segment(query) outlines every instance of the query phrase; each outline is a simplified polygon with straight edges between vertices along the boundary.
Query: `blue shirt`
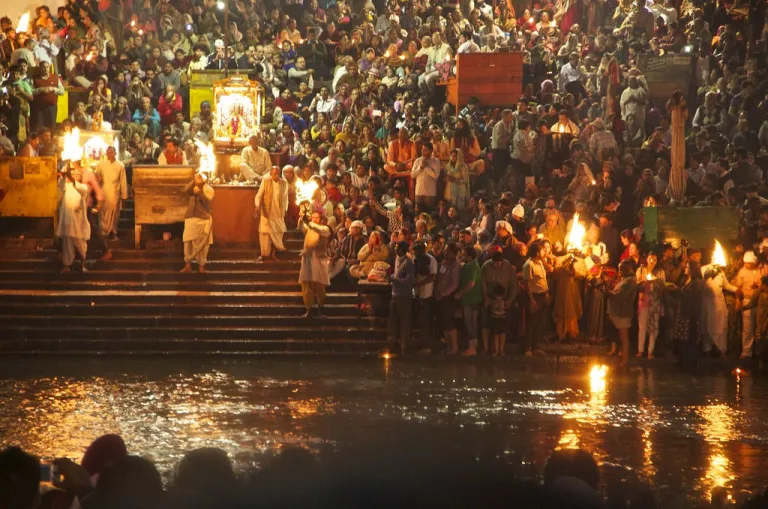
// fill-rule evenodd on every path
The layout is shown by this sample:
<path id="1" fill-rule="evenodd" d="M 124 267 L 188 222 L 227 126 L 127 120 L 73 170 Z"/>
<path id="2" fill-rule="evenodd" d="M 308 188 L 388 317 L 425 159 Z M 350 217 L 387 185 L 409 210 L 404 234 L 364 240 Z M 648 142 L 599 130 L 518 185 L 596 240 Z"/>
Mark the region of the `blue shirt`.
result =
<path id="1" fill-rule="evenodd" d="M 392 297 L 412 297 L 415 283 L 415 270 L 413 262 L 406 256 L 396 258 L 394 268 L 393 275 L 391 279 L 392 285 Z"/>

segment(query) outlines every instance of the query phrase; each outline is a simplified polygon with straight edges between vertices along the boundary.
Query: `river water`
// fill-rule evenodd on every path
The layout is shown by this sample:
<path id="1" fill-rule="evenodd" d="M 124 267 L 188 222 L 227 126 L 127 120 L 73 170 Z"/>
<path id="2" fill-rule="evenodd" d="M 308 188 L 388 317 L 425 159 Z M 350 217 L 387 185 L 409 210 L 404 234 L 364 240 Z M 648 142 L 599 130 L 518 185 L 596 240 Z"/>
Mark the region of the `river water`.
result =
<path id="1" fill-rule="evenodd" d="M 299 445 L 314 451 L 359 443 L 413 429 L 435 430 L 475 452 L 518 463 L 530 473 L 541 472 L 549 455 L 555 448 L 580 447 L 593 451 L 606 481 L 623 483 L 630 489 L 649 484 L 664 506 L 689 507 L 708 497 L 714 486 L 727 486 L 737 501 L 768 483 L 768 379 L 727 374 L 693 376 L 675 373 L 671 368 L 617 373 L 609 372 L 603 384 L 588 377 L 589 366 L 520 365 L 500 363 L 453 363 L 386 360 L 135 360 L 86 359 L 0 360 L 0 446 L 16 444 L 44 458 L 63 457 L 79 459 L 90 441 L 104 433 L 121 433 L 131 452 L 151 458 L 167 476 L 186 450 L 209 445 L 226 449 L 239 470 L 248 470 L 284 446 Z"/>

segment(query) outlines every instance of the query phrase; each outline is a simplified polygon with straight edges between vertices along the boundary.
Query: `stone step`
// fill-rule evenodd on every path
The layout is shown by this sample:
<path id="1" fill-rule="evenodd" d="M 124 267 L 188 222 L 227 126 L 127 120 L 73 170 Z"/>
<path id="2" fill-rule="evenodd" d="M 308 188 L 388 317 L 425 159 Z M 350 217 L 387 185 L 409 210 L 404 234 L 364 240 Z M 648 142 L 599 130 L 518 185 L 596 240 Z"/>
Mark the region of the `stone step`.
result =
<path id="1" fill-rule="evenodd" d="M 127 291 L 131 290 L 160 291 L 180 291 L 223 292 L 260 291 L 264 292 L 297 291 L 300 287 L 297 276 L 283 281 L 259 281 L 223 280 L 216 277 L 214 273 L 206 274 L 187 274 L 178 280 L 159 281 L 149 278 L 133 281 L 111 281 L 94 278 L 76 272 L 70 279 L 54 279 L 29 281 L 21 279 L 0 282 L 0 292 L 8 290 L 46 290 L 61 291 L 96 290 Z"/>
<path id="2" fill-rule="evenodd" d="M 148 272 L 161 270 L 178 271 L 183 264 L 178 257 L 141 259 L 135 258 L 121 258 L 117 257 L 107 262 L 101 262 L 94 260 L 92 265 L 94 269 L 100 271 L 144 271 Z M 223 259 L 210 259 L 207 268 L 212 271 L 230 271 L 234 270 L 249 271 L 292 271 L 299 274 L 300 262 L 298 256 L 294 259 L 286 259 L 276 262 L 269 262 L 259 263 L 252 259 L 235 259 L 231 260 Z M 0 270 L 11 271 L 58 271 L 62 268 L 59 259 L 48 257 L 40 258 L 4 260 L 0 263 Z"/>
<path id="3" fill-rule="evenodd" d="M 223 326 L 194 327 L 188 326 L 137 326 L 133 327 L 115 326 L 94 327 L 75 317 L 72 324 L 65 326 L 38 326 L 4 325 L 1 343 L 6 340 L 41 339 L 78 341 L 93 339 L 111 339 L 118 340 L 135 339 L 160 341 L 190 339 L 213 339 L 220 338 L 258 341 L 262 338 L 315 340 L 321 342 L 327 339 L 356 339 L 360 340 L 377 338 L 384 339 L 384 328 L 368 326 L 335 326 L 330 324 L 331 320 L 307 319 L 315 326 L 300 328 L 295 326 L 253 327 Z"/>
<path id="4" fill-rule="evenodd" d="M 5 282 L 16 283 L 28 283 L 45 282 L 51 284 L 72 282 L 115 283 L 177 283 L 184 284 L 193 282 L 208 281 L 211 285 L 235 283 L 241 285 L 251 283 L 262 283 L 273 282 L 281 284 L 293 284 L 298 285 L 298 268 L 278 270 L 216 270 L 212 269 L 203 275 L 197 272 L 189 273 L 180 273 L 179 269 L 184 264 L 177 264 L 175 270 L 148 270 L 142 266 L 142 270 L 119 270 L 111 269 L 103 270 L 102 265 L 98 265 L 84 274 L 78 271 L 73 271 L 62 274 L 54 267 L 45 270 L 0 270 L 0 288 L 6 287 Z"/>
<path id="5" fill-rule="evenodd" d="M 125 302 L 103 301 L 98 297 L 93 301 L 79 301 L 63 300 L 37 302 L 21 301 L 17 302 L 0 300 L 3 314 L 12 319 L 25 320 L 39 317 L 41 314 L 45 319 L 76 316 L 81 317 L 110 317 L 116 320 L 120 317 L 137 318 L 171 317 L 186 320 L 190 317 L 199 317 L 203 311 L 206 316 L 214 316 L 218 318 L 261 317 L 300 317 L 305 311 L 301 298 L 297 296 L 283 302 L 268 301 L 227 304 L 217 302 L 162 302 L 159 307 L 157 302 Z M 328 301 L 324 307 L 325 314 L 334 317 L 358 318 L 358 313 L 352 303 L 338 299 L 334 299 L 329 296 Z"/>
<path id="6" fill-rule="evenodd" d="M 20 290 L 0 289 L 0 306 L 26 306 L 32 309 L 45 306 L 91 306 L 112 305 L 120 308 L 124 306 L 166 306 L 182 307 L 189 306 L 198 308 L 208 306 L 241 306 L 270 305 L 274 306 L 293 305 L 302 301 L 301 293 L 295 289 L 288 291 L 270 292 L 254 291 L 232 292 L 202 291 L 152 291 L 134 290 L 130 291 L 104 290 L 86 288 L 82 290 Z M 347 292 L 328 292 L 325 303 L 353 307 L 357 301 L 356 294 Z"/>
<path id="7" fill-rule="evenodd" d="M 191 355 L 197 356 L 201 355 L 212 356 L 220 355 L 235 356 L 265 355 L 274 356 L 347 355 L 376 355 L 385 345 L 385 341 L 364 339 L 297 339 L 288 337 L 272 338 L 261 338 L 257 340 L 223 338 L 191 339 L 157 339 L 149 337 L 144 339 L 128 339 L 120 340 L 96 338 L 71 340 L 49 339 L 10 339 L 0 341 L 0 355 L 38 355 L 47 353 L 61 355 L 136 355 L 172 355 L 176 356 Z"/>
<path id="8" fill-rule="evenodd" d="M 130 248 L 112 248 L 113 260 L 150 260 L 165 259 L 178 261 L 183 259 L 183 250 L 179 245 L 179 248 L 167 249 L 157 249 L 137 250 Z M 52 248 L 38 249 L 21 249 L 7 248 L 0 250 L 0 260 L 4 261 L 47 260 L 58 260 L 58 251 Z M 247 248 L 229 248 L 213 244 L 209 252 L 209 259 L 212 263 L 217 260 L 230 260 L 255 261 L 260 255 L 258 246 Z M 302 245 L 298 245 L 294 248 L 287 246 L 287 252 L 278 254 L 278 258 L 284 261 L 298 261 Z"/>
<path id="9" fill-rule="evenodd" d="M 102 328 L 119 327 L 127 329 L 156 327 L 161 328 L 181 327 L 190 328 L 210 328 L 221 327 L 261 329 L 271 327 L 291 329 L 319 329 L 343 327 L 349 328 L 364 327 L 382 328 L 387 324 L 384 319 L 369 317 L 359 317 L 348 314 L 342 316 L 330 315 L 321 321 L 301 318 L 304 312 L 303 307 L 296 307 L 289 312 L 281 310 L 278 316 L 273 307 L 271 315 L 262 313 L 253 313 L 246 315 L 219 314 L 217 310 L 207 308 L 198 308 L 198 314 L 178 315 L 175 309 L 167 309 L 149 308 L 140 315 L 133 315 L 127 312 L 122 316 L 103 316 L 101 308 L 95 307 L 86 309 L 81 313 L 67 315 L 23 314 L 17 315 L 7 314 L 7 309 L 0 317 L 0 330 L 10 330 L 16 328 L 32 329 L 53 327 L 64 328 L 76 327 L 84 322 L 90 326 Z M 146 312 L 155 309 L 155 315 Z"/>

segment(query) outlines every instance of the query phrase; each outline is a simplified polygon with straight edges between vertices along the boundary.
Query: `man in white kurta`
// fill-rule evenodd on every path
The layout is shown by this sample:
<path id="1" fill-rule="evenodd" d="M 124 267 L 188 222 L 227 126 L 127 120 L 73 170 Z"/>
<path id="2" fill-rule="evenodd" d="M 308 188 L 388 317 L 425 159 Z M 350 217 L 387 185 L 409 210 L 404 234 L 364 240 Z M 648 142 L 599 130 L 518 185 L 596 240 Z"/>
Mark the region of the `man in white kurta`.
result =
<path id="1" fill-rule="evenodd" d="M 727 350 L 727 339 L 728 311 L 723 291 L 736 292 L 737 288 L 729 283 L 721 267 L 714 265 L 707 265 L 701 268 L 705 283 L 702 301 L 702 327 L 704 334 L 704 352 L 711 352 L 713 344 L 723 356 Z"/>
<path id="2" fill-rule="evenodd" d="M 256 181 L 261 182 L 267 174 L 271 167 L 271 161 L 269 152 L 264 148 L 260 146 L 260 135 L 254 135 L 249 138 L 249 145 L 243 148 L 241 155 L 240 173 L 243 178 L 250 181 Z"/>
<path id="3" fill-rule="evenodd" d="M 62 272 L 69 272 L 76 253 L 81 257 L 82 271 L 87 272 L 85 265 L 87 250 L 87 242 L 90 238 L 91 230 L 87 215 L 87 205 L 86 198 L 88 191 L 88 187 L 80 181 L 82 177 L 81 169 L 77 168 L 72 170 L 70 174 L 59 179 L 58 222 L 56 228 L 56 236 L 60 238 L 62 243 L 62 257 L 63 267 Z"/>
<path id="4" fill-rule="evenodd" d="M 122 202 L 128 198 L 128 189 L 124 164 L 120 161 L 116 160 L 116 152 L 114 147 L 108 147 L 106 153 L 107 159 L 99 163 L 95 172 L 101 176 L 104 199 L 100 213 L 100 223 L 103 234 L 116 236 L 118 231 L 118 225 Z"/>
<path id="5" fill-rule="evenodd" d="M 313 305 L 317 304 L 319 318 L 324 318 L 323 311 L 327 286 L 330 285 L 329 270 L 328 243 L 331 236 L 331 231 L 325 223 L 325 219 L 320 212 L 313 212 L 309 218 L 306 214 L 300 221 L 300 230 L 305 234 L 304 245 L 301 255 L 301 265 L 299 277 L 306 312 L 303 318 L 310 318 Z"/>
<path id="6" fill-rule="evenodd" d="M 623 92 L 620 99 L 620 103 L 622 118 L 626 123 L 628 116 L 633 115 L 636 123 L 645 132 L 645 126 L 647 99 L 647 92 L 640 84 L 639 79 L 635 76 L 630 76 L 628 80 L 628 87 Z"/>
<path id="7" fill-rule="evenodd" d="M 255 199 L 256 214 L 260 214 L 259 231 L 259 236 L 261 256 L 256 260 L 259 262 L 269 259 L 277 262 L 276 251 L 284 251 L 283 238 L 286 228 L 284 219 L 288 206 L 288 184 L 281 176 L 281 170 L 274 165 L 270 171 L 270 176 L 262 181 Z"/>

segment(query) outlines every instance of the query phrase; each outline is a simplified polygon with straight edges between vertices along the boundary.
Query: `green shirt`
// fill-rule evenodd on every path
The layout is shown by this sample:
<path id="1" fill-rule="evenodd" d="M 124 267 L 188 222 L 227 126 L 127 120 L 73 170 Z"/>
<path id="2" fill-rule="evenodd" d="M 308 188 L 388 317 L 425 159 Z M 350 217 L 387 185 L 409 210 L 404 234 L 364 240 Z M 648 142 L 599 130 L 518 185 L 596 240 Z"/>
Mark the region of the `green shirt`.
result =
<path id="1" fill-rule="evenodd" d="M 478 305 L 483 301 L 481 286 L 481 269 L 476 260 L 471 260 L 473 261 L 464 264 L 461 269 L 459 280 L 459 290 L 464 289 L 470 282 L 474 282 L 474 287 L 462 295 L 460 302 L 463 305 Z"/>

